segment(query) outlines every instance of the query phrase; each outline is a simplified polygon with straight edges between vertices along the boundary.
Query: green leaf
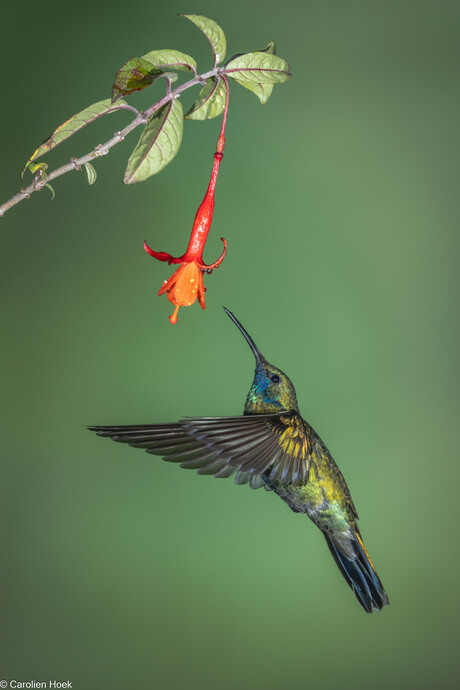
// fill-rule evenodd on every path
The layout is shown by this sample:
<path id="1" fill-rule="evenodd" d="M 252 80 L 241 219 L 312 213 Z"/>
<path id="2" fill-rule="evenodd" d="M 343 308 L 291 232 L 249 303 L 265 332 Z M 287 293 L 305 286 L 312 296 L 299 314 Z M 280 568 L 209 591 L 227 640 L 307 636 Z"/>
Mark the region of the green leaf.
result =
<path id="1" fill-rule="evenodd" d="M 163 50 L 155 50 L 143 55 L 140 59 L 152 68 L 161 68 L 166 67 L 176 69 L 182 71 L 189 71 L 196 72 L 197 65 L 195 60 L 191 57 L 177 50 L 172 50 L 167 49 Z"/>
<path id="2" fill-rule="evenodd" d="M 97 178 L 97 174 L 95 168 L 89 163 L 85 163 L 85 168 L 87 175 L 88 180 L 88 184 L 91 185 L 95 182 Z"/>
<path id="3" fill-rule="evenodd" d="M 186 119 L 199 120 L 211 119 L 217 117 L 224 111 L 226 98 L 226 86 L 224 80 L 213 77 L 206 80 L 206 83 L 201 90 L 195 102 L 185 116 Z"/>
<path id="4" fill-rule="evenodd" d="M 182 139 L 183 129 L 183 110 L 179 99 L 172 99 L 150 117 L 142 133 L 137 145 L 129 159 L 123 182 L 129 184 L 142 181 L 159 172 L 170 163 L 179 150 Z"/>
<path id="5" fill-rule="evenodd" d="M 267 53 L 272 55 L 276 55 L 276 46 L 274 42 L 272 41 L 270 41 L 265 48 L 257 52 L 262 52 Z"/>
<path id="6" fill-rule="evenodd" d="M 205 35 L 208 39 L 211 45 L 215 58 L 215 65 L 216 65 L 223 61 L 225 57 L 227 48 L 226 43 L 226 38 L 223 30 L 216 22 L 202 15 L 190 14 L 192 15 L 179 15 L 188 19 L 196 25 Z"/>
<path id="7" fill-rule="evenodd" d="M 259 99 L 262 105 L 266 103 L 271 95 L 273 90 L 273 84 L 259 83 L 244 81 L 234 78 L 235 82 L 254 93 Z"/>
<path id="8" fill-rule="evenodd" d="M 164 78 L 168 79 L 170 83 L 177 81 L 178 77 L 178 75 L 174 72 L 168 71 L 164 71 L 161 76 Z"/>
<path id="9" fill-rule="evenodd" d="M 48 168 L 49 167 L 47 163 L 41 162 L 35 162 L 37 163 L 30 162 L 29 164 L 28 162 L 28 167 L 31 173 L 33 174 L 39 170 L 40 170 L 44 173 Z"/>
<path id="10" fill-rule="evenodd" d="M 116 111 L 120 109 L 131 108 L 125 101 L 119 101 L 115 104 L 111 104 L 110 99 L 106 99 L 92 105 L 73 116 L 57 128 L 52 134 L 32 155 L 28 160 L 21 174 L 22 179 L 25 171 L 32 161 L 42 156 L 90 123 L 102 116 Z"/>
<path id="11" fill-rule="evenodd" d="M 228 63 L 225 67 L 224 73 L 240 82 L 249 82 L 263 84 L 268 84 L 281 83 L 286 81 L 292 76 L 290 72 L 288 63 L 284 60 L 268 52 L 258 51 L 237 56 Z"/>
<path id="12" fill-rule="evenodd" d="M 55 197 L 55 191 L 53 187 L 48 183 L 47 182 L 44 186 L 50 189 L 52 196 L 52 201 Z"/>
<path id="13" fill-rule="evenodd" d="M 134 92 L 139 91 L 149 86 L 164 73 L 159 68 L 152 68 L 150 63 L 142 58 L 135 57 L 125 63 L 116 74 L 112 92 L 112 104 L 121 98 Z"/>
<path id="14" fill-rule="evenodd" d="M 242 81 L 234 77 L 234 80 L 243 87 L 253 92 L 259 99 L 262 105 L 267 102 L 272 93 L 274 85 L 273 83 L 259 83 L 244 81 Z M 276 47 L 273 41 L 270 41 L 264 49 L 258 52 L 269 53 L 267 54 L 276 55 Z"/>

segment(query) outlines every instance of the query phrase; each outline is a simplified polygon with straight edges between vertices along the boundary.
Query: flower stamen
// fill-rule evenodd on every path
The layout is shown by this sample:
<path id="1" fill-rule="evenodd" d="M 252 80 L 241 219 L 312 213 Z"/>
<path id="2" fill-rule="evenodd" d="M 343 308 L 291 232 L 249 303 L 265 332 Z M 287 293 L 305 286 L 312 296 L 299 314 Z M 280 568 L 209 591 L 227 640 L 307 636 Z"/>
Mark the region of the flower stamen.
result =
<path id="1" fill-rule="evenodd" d="M 177 304 L 172 315 L 169 316 L 169 320 L 172 325 L 175 325 L 177 322 L 177 318 L 179 307 Z"/>

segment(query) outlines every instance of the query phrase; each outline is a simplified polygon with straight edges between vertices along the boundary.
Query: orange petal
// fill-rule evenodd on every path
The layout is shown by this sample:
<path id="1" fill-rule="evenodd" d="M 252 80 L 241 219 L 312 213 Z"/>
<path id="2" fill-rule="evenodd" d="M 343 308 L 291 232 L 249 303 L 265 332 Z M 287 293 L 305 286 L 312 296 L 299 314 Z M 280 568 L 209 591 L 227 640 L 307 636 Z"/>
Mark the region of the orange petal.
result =
<path id="1" fill-rule="evenodd" d="M 195 261 L 191 261 L 182 263 L 175 273 L 165 284 L 161 289 L 159 293 L 163 294 L 166 291 L 168 299 L 172 304 L 180 306 L 191 306 L 197 298 L 200 288 L 200 279 L 202 284 L 202 278 L 200 269 Z"/>
<path id="2" fill-rule="evenodd" d="M 173 274 L 167 281 L 165 281 L 160 289 L 157 294 L 160 295 L 164 294 L 164 292 L 171 290 L 174 286 L 177 281 L 178 277 L 178 275 L 181 269 L 182 264 Z"/>

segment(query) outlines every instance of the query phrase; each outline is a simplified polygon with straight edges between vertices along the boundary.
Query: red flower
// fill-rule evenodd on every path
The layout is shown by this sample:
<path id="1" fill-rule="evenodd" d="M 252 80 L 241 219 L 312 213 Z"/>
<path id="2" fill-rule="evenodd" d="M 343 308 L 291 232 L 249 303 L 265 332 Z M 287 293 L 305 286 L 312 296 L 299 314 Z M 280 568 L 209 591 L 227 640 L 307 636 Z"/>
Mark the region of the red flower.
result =
<path id="1" fill-rule="evenodd" d="M 188 247 L 185 253 L 179 257 L 173 257 L 165 252 L 155 252 L 144 241 L 144 249 L 152 256 L 161 261 L 166 261 L 170 264 L 181 264 L 171 277 L 165 282 L 158 292 L 158 296 L 166 293 L 169 301 L 175 305 L 175 310 L 169 319 L 172 324 L 177 323 L 177 317 L 179 306 L 191 306 L 197 298 L 202 308 L 205 309 L 205 289 L 203 283 L 203 272 L 211 273 L 213 269 L 218 267 L 225 257 L 227 246 L 225 239 L 221 238 L 224 244 L 224 249 L 219 259 L 214 263 L 210 265 L 203 264 L 202 255 L 212 221 L 213 214 L 215 189 L 220 163 L 222 159 L 225 145 L 225 129 L 228 110 L 228 84 L 225 76 L 222 76 L 226 86 L 226 100 L 221 130 L 214 156 L 214 162 L 210 180 L 206 194 L 196 214 Z"/>
<path id="2" fill-rule="evenodd" d="M 176 324 L 179 306 L 191 306 L 198 299 L 200 306 L 205 310 L 205 290 L 203 282 L 203 272 L 211 273 L 213 269 L 218 267 L 225 257 L 227 246 L 225 239 L 221 238 L 224 244 L 224 249 L 220 258 L 213 265 L 206 265 L 188 256 L 188 252 L 181 257 L 175 258 L 162 252 L 155 252 L 144 242 L 144 248 L 149 254 L 162 261 L 167 261 L 171 264 L 180 262 L 180 266 L 158 291 L 158 295 L 162 295 L 166 292 L 168 300 L 176 307 L 173 313 L 169 318 L 171 324 Z"/>
<path id="3" fill-rule="evenodd" d="M 206 194 L 197 212 L 187 250 L 181 257 L 173 257 L 165 252 L 155 252 L 144 241 L 144 249 L 152 256 L 161 261 L 166 261 L 170 264 L 181 263 L 179 267 L 160 289 L 158 295 L 166 293 L 169 301 L 176 307 L 169 319 L 172 324 L 176 323 L 179 306 L 191 306 L 197 298 L 202 308 L 205 308 L 203 273 L 211 273 L 213 269 L 218 267 L 225 257 L 227 246 L 225 239 L 221 238 L 224 244 L 224 249 L 219 259 L 214 263 L 210 265 L 203 264 L 202 257 L 203 251 L 211 224 L 213 215 L 215 186 L 220 163 L 223 157 L 222 150 L 226 142 L 221 135 L 218 142 L 218 149 L 214 155 L 214 163 L 210 181 Z"/>

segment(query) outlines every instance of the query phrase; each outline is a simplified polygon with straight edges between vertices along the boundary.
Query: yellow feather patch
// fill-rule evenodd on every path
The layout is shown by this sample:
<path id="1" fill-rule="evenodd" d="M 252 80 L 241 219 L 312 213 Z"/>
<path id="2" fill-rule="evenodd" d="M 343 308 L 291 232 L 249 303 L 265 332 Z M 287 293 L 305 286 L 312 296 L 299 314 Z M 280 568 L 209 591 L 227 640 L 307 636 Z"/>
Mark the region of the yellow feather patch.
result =
<path id="1" fill-rule="evenodd" d="M 371 566 L 375 573 L 375 568 L 369 555 L 360 536 L 356 531 L 355 534 L 367 558 Z"/>

